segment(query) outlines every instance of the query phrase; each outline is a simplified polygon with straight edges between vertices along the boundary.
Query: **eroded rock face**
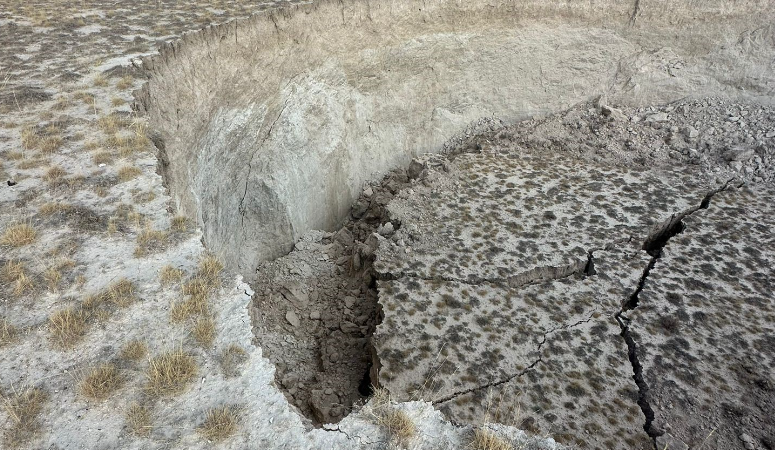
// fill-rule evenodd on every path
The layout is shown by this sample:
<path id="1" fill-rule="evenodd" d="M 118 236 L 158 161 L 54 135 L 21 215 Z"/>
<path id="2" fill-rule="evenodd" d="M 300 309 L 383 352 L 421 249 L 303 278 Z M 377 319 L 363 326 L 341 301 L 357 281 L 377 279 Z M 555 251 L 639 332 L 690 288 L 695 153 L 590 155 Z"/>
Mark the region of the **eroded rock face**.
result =
<path id="1" fill-rule="evenodd" d="M 324 1 L 265 14 L 188 36 L 163 50 L 161 57 L 144 60 L 152 80 L 138 97 L 140 107 L 148 112 L 161 155 L 162 171 L 178 209 L 203 227 L 205 244 L 251 280 L 259 262 L 286 254 L 301 235 L 312 229 L 336 229 L 365 182 L 422 153 L 439 151 L 448 138 L 481 117 L 494 116 L 509 122 L 534 115 L 561 110 L 598 94 L 607 94 L 612 101 L 635 104 L 669 101 L 691 94 L 741 95 L 768 96 L 774 80 L 766 65 L 772 58 L 770 27 L 771 3 L 763 0 L 730 5 L 726 2 L 658 1 L 639 6 L 610 0 L 596 2 L 496 1 L 408 1 L 386 3 Z M 739 42 L 728 42 L 728 36 L 742 36 Z"/>

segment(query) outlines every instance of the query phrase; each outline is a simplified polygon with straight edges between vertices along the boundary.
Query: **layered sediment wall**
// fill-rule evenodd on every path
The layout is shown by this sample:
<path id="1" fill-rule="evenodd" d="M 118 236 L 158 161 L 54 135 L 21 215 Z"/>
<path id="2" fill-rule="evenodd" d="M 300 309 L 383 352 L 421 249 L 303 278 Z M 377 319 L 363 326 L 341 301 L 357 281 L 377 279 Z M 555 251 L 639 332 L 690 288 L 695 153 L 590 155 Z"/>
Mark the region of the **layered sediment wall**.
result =
<path id="1" fill-rule="evenodd" d="M 601 94 L 613 102 L 629 104 L 661 103 L 693 95 L 747 96 L 770 102 L 775 88 L 772 1 L 641 1 L 447 0 L 383 2 L 326 0 L 277 10 L 194 33 L 162 49 L 160 55 L 143 61 L 151 80 L 137 95 L 139 108 L 149 116 L 162 174 L 180 212 L 198 220 L 207 246 L 249 279 L 258 263 L 287 253 L 301 234 L 312 229 L 333 229 L 339 225 L 365 182 L 422 153 L 440 151 L 445 141 L 481 117 L 494 116 L 507 122 L 556 111 Z"/>

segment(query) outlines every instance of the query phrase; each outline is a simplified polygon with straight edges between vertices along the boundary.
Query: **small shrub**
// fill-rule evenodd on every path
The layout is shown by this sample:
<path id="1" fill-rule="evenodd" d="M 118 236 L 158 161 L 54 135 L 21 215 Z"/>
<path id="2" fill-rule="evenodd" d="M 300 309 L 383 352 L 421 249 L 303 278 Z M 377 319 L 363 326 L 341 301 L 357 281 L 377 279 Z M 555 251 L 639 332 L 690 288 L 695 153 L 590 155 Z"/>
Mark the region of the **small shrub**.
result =
<path id="1" fill-rule="evenodd" d="M 187 384 L 193 380 L 197 372 L 196 362 L 193 356 L 178 349 L 160 355 L 153 358 L 149 361 L 149 366 L 147 372 L 148 383 L 147 390 L 150 394 L 157 396 L 167 396 L 176 394 L 184 390 Z"/>
<path id="2" fill-rule="evenodd" d="M 123 380 L 114 364 L 105 364 L 91 370 L 87 376 L 81 381 L 80 386 L 81 393 L 88 398 L 98 400 L 104 399 L 108 397 L 122 385 Z"/>
<path id="3" fill-rule="evenodd" d="M 233 435 L 237 431 L 239 418 L 238 411 L 235 407 L 222 406 L 215 408 L 209 410 L 204 422 L 198 428 L 199 433 L 208 440 L 213 441 L 221 441 Z"/>
<path id="4" fill-rule="evenodd" d="M 34 228 L 30 224 L 24 223 L 19 223 L 21 224 L 12 225 L 6 228 L 0 240 L 0 244 L 15 247 L 20 247 L 34 242 L 37 234 Z"/>

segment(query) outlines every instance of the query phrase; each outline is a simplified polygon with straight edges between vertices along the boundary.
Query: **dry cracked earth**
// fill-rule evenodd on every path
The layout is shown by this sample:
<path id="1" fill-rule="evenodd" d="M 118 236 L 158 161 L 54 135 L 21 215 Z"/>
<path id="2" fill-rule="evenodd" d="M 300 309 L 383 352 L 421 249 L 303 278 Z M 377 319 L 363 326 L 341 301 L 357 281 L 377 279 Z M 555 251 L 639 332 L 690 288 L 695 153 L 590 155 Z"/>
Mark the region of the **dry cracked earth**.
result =
<path id="1" fill-rule="evenodd" d="M 252 285 L 223 283 L 219 263 L 205 252 L 194 224 L 173 214 L 142 119 L 131 111 L 131 92 L 144 81 L 130 61 L 183 32 L 273 6 L 234 1 L 117 3 L 104 1 L 40 2 L 5 1 L 0 9 L 0 232 L 0 382 L 3 448 L 187 448 L 227 439 L 253 421 L 234 412 L 262 410 L 281 403 L 282 395 L 255 394 L 270 385 L 279 387 L 291 406 L 275 416 L 257 418 L 266 429 L 290 429 L 303 419 L 316 426 L 340 422 L 380 386 L 400 401 L 427 400 L 455 424 L 497 422 L 578 448 L 664 448 L 775 449 L 775 301 L 773 297 L 775 108 L 706 97 L 646 108 L 617 108 L 600 99 L 552 116 L 509 125 L 486 120 L 450 142 L 442 155 L 422 157 L 365 187 L 341 231 L 308 233 L 289 255 L 261 264 Z M 171 359 L 176 364 L 175 381 L 157 380 L 158 368 Z M 252 335 L 238 334 L 230 316 L 252 325 Z M 329 427 L 328 446 L 350 437 Z M 270 449 L 276 436 L 270 433 L 256 442 Z M 259 356 L 247 355 L 251 344 L 261 348 Z M 422 420 L 442 420 L 426 412 Z"/>

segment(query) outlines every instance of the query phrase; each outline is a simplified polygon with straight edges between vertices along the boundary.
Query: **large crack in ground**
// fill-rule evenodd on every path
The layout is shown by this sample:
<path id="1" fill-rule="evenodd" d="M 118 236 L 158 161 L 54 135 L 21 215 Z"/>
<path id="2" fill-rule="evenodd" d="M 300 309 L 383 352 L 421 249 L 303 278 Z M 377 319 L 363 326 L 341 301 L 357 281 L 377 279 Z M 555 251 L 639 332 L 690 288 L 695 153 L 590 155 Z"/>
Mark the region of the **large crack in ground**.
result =
<path id="1" fill-rule="evenodd" d="M 631 321 L 623 314 L 638 307 L 639 303 L 639 297 L 663 253 L 663 249 L 671 239 L 685 230 L 684 219 L 700 210 L 709 208 L 713 196 L 729 188 L 733 180 L 729 180 L 720 187 L 707 193 L 698 206 L 690 208 L 672 216 L 646 238 L 642 247 L 651 257 L 641 276 L 633 293 L 623 302 L 620 310 L 614 315 L 621 330 L 621 336 L 628 348 L 628 358 L 632 367 L 633 378 L 638 388 L 638 394 L 637 403 L 645 418 L 643 429 L 653 441 L 654 448 L 657 450 L 657 438 L 663 435 L 665 431 L 654 427 L 655 412 L 649 400 L 649 387 L 644 377 L 643 368 L 639 358 L 638 346 L 629 327 Z"/>

